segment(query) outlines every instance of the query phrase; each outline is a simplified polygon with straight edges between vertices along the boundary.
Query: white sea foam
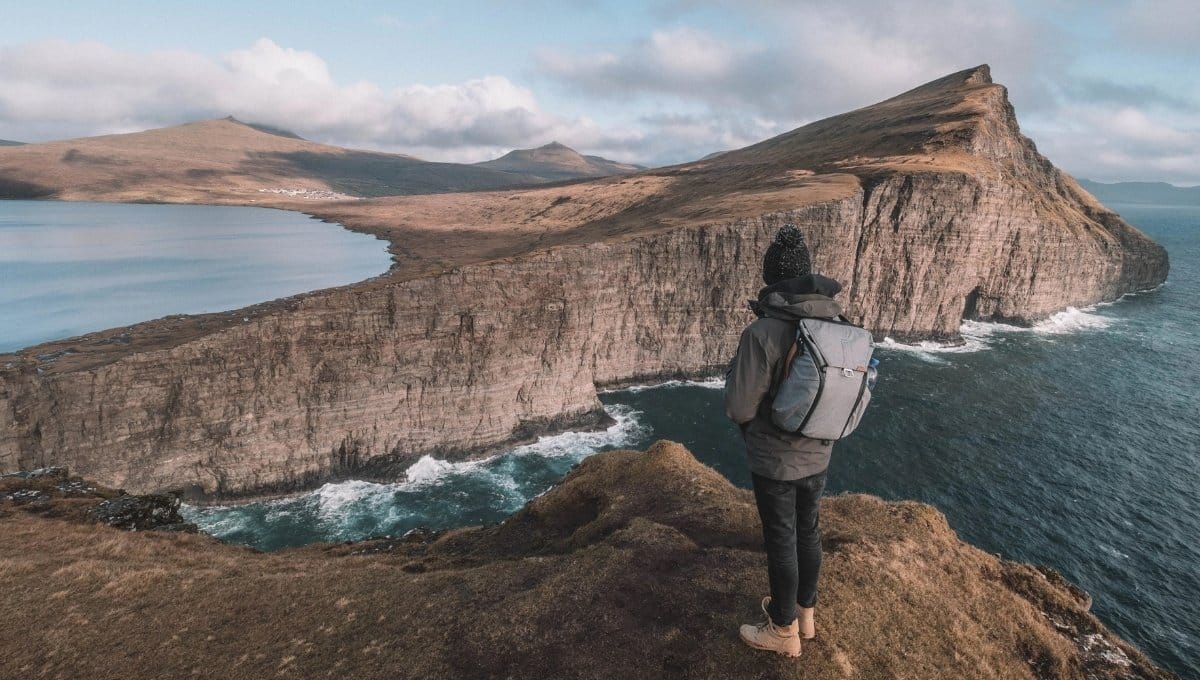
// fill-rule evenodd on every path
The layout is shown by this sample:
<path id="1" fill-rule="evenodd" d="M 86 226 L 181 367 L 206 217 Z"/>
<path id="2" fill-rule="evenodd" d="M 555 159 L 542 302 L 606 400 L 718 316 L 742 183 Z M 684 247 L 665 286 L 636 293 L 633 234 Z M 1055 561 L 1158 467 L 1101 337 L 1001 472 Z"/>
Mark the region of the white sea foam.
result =
<path id="1" fill-rule="evenodd" d="M 519 455 L 564 456 L 585 453 L 593 453 L 604 447 L 616 447 L 630 444 L 644 430 L 636 417 L 640 413 L 624 405 L 605 406 L 606 412 L 616 421 L 603 431 L 570 431 L 548 436 L 540 437 L 536 442 L 515 448 L 509 453 Z"/>
<path id="2" fill-rule="evenodd" d="M 359 480 L 350 480 L 343 482 L 325 484 L 312 494 L 318 503 L 318 512 L 323 522 L 337 524 L 349 516 L 362 511 L 364 504 L 373 506 L 383 503 L 393 492 L 389 485 L 375 483 Z"/>
<path id="3" fill-rule="evenodd" d="M 1030 327 L 1023 327 L 1001 323 L 966 320 L 959 326 L 963 342 L 959 344 L 948 344 L 926 341 L 910 344 L 898 342 L 887 336 L 879 346 L 885 349 L 915 353 L 919 358 L 935 363 L 946 363 L 935 355 L 974 352 L 988 349 L 997 342 L 997 333 L 1032 333 L 1044 335 L 1058 335 L 1090 330 L 1099 330 L 1111 326 L 1116 319 L 1094 313 L 1098 305 L 1081 308 L 1069 307 Z"/>
<path id="4" fill-rule="evenodd" d="M 434 458 L 428 455 L 422 457 L 405 471 L 406 480 L 398 485 L 410 489 L 437 483 L 449 475 L 466 473 L 476 468 L 489 459 L 453 462 Z"/>
<path id="5" fill-rule="evenodd" d="M 591 432 L 570 431 L 540 438 L 535 442 L 484 459 L 465 461 L 447 461 L 428 456 L 421 457 L 407 469 L 403 481 L 385 484 L 356 480 L 325 484 L 309 495 L 316 500 L 322 519 L 336 522 L 352 514 L 360 514 L 369 506 L 379 506 L 381 513 L 394 513 L 390 507 L 397 491 L 412 491 L 444 483 L 461 476 L 480 475 L 487 477 L 488 486 L 513 495 L 519 491 L 518 482 L 507 469 L 492 469 L 500 457 L 535 455 L 549 457 L 571 456 L 581 459 L 604 448 L 622 446 L 633 442 L 643 431 L 636 418 L 637 412 L 620 404 L 605 408 L 616 422 L 604 430 Z M 295 498 L 282 500 L 294 504 Z"/>
<path id="6" fill-rule="evenodd" d="M 1091 306 L 1081 309 L 1070 307 L 1063 311 L 1053 314 L 1047 319 L 1034 325 L 1031 330 L 1038 333 L 1055 335 L 1075 332 L 1082 330 L 1090 330 L 1107 328 L 1113 323 L 1114 319 L 1093 313 L 1096 307 Z"/>
<path id="7" fill-rule="evenodd" d="M 249 518 L 240 512 L 226 513 L 218 513 L 206 512 L 204 508 L 182 504 L 180 510 L 185 520 L 196 524 L 205 532 L 219 537 L 236 534 L 240 532 L 251 528 Z"/>
<path id="8" fill-rule="evenodd" d="M 668 380 L 662 382 L 600 390 L 601 394 L 618 392 L 635 393 L 641 392 L 646 390 L 670 387 L 686 386 L 720 390 L 725 388 L 725 377 L 717 376 L 695 380 Z"/>

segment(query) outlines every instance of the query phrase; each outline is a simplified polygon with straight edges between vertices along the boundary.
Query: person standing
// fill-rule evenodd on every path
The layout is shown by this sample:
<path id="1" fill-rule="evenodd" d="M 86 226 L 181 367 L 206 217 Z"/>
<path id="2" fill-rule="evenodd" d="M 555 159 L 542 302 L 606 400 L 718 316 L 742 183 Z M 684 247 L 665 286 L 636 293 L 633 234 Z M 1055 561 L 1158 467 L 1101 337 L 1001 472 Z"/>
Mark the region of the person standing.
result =
<path id="1" fill-rule="evenodd" d="M 777 428 L 770 417 L 770 405 L 795 339 L 797 320 L 804 318 L 834 319 L 842 314 L 842 308 L 833 298 L 841 289 L 839 282 L 811 272 L 811 257 L 801 231 L 788 223 L 779 230 L 763 259 L 762 275 L 765 286 L 750 305 L 758 318 L 742 332 L 738 348 L 726 373 L 725 402 L 727 416 L 737 424 L 744 438 L 767 557 L 770 596 L 762 600 L 765 622 L 740 626 L 740 637 L 749 646 L 794 657 L 801 654 L 801 640 L 815 637 L 814 612 L 822 553 L 819 529 L 819 503 L 834 442 L 809 438 Z"/>

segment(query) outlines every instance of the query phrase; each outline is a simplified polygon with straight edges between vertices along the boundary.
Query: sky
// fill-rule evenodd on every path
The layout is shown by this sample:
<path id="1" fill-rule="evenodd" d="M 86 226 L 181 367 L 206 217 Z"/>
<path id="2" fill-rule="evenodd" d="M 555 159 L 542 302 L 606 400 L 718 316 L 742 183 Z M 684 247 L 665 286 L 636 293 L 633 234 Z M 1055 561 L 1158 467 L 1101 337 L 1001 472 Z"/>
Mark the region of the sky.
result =
<path id="1" fill-rule="evenodd" d="M 313 3 L 298 0 L 253 2 L 0 1 L 0 138 L 29 142 L 148 129 L 225 116 L 286 128 L 312 140 L 351 147 L 403 152 L 431 160 L 474 162 L 557 140 L 585 153 L 653 166 L 693 160 L 715 151 L 741 147 L 834 114 L 873 103 L 949 73 L 988 62 L 995 81 L 1007 86 L 1023 130 L 1052 161 L 1073 175 L 1101 181 L 1166 181 L 1181 185 L 1200 185 L 1200 11 L 1194 1 L 858 0 L 649 0 L 645 2 L 567 0 Z"/>

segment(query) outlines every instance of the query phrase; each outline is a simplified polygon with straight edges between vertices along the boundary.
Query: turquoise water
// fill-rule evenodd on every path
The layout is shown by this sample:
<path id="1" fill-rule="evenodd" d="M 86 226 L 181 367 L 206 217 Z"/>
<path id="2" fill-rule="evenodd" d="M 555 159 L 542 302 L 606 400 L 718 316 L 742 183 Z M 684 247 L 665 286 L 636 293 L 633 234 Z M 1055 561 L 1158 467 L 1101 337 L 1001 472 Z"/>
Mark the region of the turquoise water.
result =
<path id="1" fill-rule="evenodd" d="M 1200 533 L 1200 304 L 1200 208 L 1113 206 L 1168 248 L 1172 259 L 1171 281 L 1160 289 L 1091 309 L 1066 311 L 1034 329 L 966 323 L 967 347 L 954 349 L 883 346 L 880 384 L 866 419 L 854 436 L 836 446 L 827 491 L 864 491 L 892 499 L 917 499 L 937 505 L 965 540 L 1008 558 L 1051 565 L 1093 594 L 1097 615 L 1159 662 L 1190 678 L 1200 666 L 1200 547 L 1195 539 Z M 266 549 L 403 532 L 417 526 L 445 527 L 499 521 L 554 483 L 580 458 L 610 447 L 643 447 L 661 437 L 679 441 L 739 485 L 749 484 L 737 431 L 724 419 L 720 380 L 610 392 L 601 396 L 618 421 L 608 432 L 558 435 L 486 461 L 451 464 L 427 458 L 416 464 L 403 484 L 344 482 L 302 496 L 230 508 L 187 508 L 188 517 L 222 538 Z"/>
<path id="2" fill-rule="evenodd" d="M 385 272 L 391 264 L 386 242 L 291 212 L 258 208 L 181 205 L 150 205 L 33 201 L 0 201 L 0 353 L 44 342 L 175 314 L 223 311 L 312 290 L 352 283 Z"/>

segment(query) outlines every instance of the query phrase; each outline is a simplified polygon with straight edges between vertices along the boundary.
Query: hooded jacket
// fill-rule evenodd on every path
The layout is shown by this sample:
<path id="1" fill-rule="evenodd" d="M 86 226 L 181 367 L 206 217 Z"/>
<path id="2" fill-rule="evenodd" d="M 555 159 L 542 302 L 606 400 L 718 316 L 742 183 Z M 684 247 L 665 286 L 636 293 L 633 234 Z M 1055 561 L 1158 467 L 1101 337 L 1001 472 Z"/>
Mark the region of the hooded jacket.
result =
<path id="1" fill-rule="evenodd" d="M 750 306 L 759 318 L 743 331 L 736 354 L 731 361 L 726 374 L 725 403 L 727 416 L 739 425 L 746 443 L 750 469 L 757 475 L 777 480 L 793 480 L 824 472 L 828 466 L 833 442 L 812 439 L 776 428 L 770 417 L 770 403 L 784 368 L 784 360 L 795 339 L 796 323 L 800 318 L 833 318 L 842 313 L 842 307 L 832 298 L 842 288 L 837 281 L 818 275 L 810 274 L 803 277 L 787 279 L 762 289 Z"/>

